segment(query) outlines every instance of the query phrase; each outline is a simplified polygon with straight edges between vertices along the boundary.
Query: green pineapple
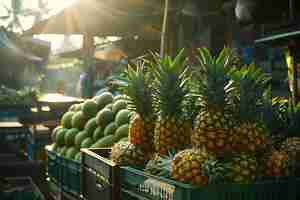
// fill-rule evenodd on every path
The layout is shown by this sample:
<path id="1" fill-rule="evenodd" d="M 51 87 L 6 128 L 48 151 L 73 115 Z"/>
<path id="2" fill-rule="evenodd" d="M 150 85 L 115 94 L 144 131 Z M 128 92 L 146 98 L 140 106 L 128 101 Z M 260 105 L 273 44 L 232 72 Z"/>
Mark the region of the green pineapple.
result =
<path id="1" fill-rule="evenodd" d="M 232 126 L 233 124 L 230 109 L 229 95 L 233 88 L 230 82 L 229 74 L 231 67 L 232 54 L 231 50 L 225 48 L 217 57 L 213 57 L 208 49 L 202 48 L 204 49 L 199 49 L 199 54 L 198 58 L 200 63 L 200 68 L 196 71 L 199 76 L 198 80 L 199 88 L 196 92 L 199 97 L 199 103 L 201 108 L 195 120 L 193 133 L 191 137 L 191 141 L 194 148 L 205 148 L 214 153 L 221 155 L 227 152 L 230 152 L 232 148 Z"/>
<path id="2" fill-rule="evenodd" d="M 128 66 L 125 77 L 122 81 L 120 85 L 121 91 L 129 97 L 128 104 L 128 108 L 136 113 L 132 117 L 130 121 L 129 130 L 129 141 L 133 144 L 138 145 L 146 151 L 150 152 L 154 152 L 154 138 L 155 116 L 153 107 L 152 96 L 152 89 L 150 86 L 150 78 L 149 73 L 146 73 L 145 70 L 144 62 L 139 61 L 135 67 L 134 65 L 135 70 L 130 66 Z"/>
<path id="3" fill-rule="evenodd" d="M 256 68 L 254 64 L 242 67 L 241 69 L 232 73 L 232 78 L 234 82 L 236 95 L 235 95 L 236 115 L 236 122 L 234 128 L 233 141 L 233 145 L 236 152 L 251 153 L 255 154 L 262 151 L 267 147 L 268 139 L 266 127 L 262 119 L 262 113 L 260 108 L 263 103 L 263 95 L 267 88 L 269 79 L 262 71 L 261 69 Z"/>
<path id="4" fill-rule="evenodd" d="M 190 132 L 186 131 L 188 126 L 183 116 L 183 102 L 187 93 L 186 84 L 189 77 L 187 76 L 188 68 L 185 63 L 185 59 L 183 57 L 183 50 L 173 59 L 168 56 L 164 58 L 154 57 L 155 61 L 152 65 L 152 69 L 155 79 L 154 87 L 155 85 L 154 101 L 158 116 L 155 127 L 154 139 L 156 151 L 161 155 L 166 155 L 169 150 L 173 149 L 177 150 L 184 149 L 191 142 L 186 138 L 190 138 Z"/>

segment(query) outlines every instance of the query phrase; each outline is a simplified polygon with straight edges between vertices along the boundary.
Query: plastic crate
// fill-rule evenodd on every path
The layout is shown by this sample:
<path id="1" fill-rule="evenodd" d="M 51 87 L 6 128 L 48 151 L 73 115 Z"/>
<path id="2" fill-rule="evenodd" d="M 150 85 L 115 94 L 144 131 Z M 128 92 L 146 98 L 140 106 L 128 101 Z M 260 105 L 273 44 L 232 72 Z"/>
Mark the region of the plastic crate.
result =
<path id="1" fill-rule="evenodd" d="M 119 167 L 115 163 L 108 159 L 111 151 L 111 149 L 107 148 L 101 148 L 99 149 L 81 149 L 82 155 L 82 166 L 81 185 L 81 189 L 83 198 L 89 200 L 98 200 L 100 196 L 102 200 L 120 200 L 119 185 Z"/>
<path id="2" fill-rule="evenodd" d="M 60 156 L 58 156 L 59 160 L 59 161 L 61 164 L 61 185 L 63 190 L 71 194 L 76 196 L 81 194 L 80 189 L 81 189 L 80 185 L 81 169 L 81 163 L 78 162 L 73 160 L 70 160 Z"/>
<path id="3" fill-rule="evenodd" d="M 49 131 L 45 133 L 40 133 L 30 134 L 28 138 L 27 147 L 27 154 L 29 159 L 32 160 L 36 160 L 45 161 L 46 159 L 46 155 L 45 146 L 49 144 L 50 142 L 50 132 L 48 128 L 47 130 Z"/>
<path id="4" fill-rule="evenodd" d="M 47 172 L 48 176 L 52 182 L 58 183 L 60 181 L 61 173 L 61 164 L 58 155 L 54 152 L 49 149 L 51 147 L 47 146 L 45 148 L 47 155 Z"/>
<path id="5" fill-rule="evenodd" d="M 2 190 L 0 194 L 0 199 L 3 200 L 45 200 L 44 196 L 43 195 L 38 188 L 34 183 L 30 177 L 16 177 L 12 178 L 8 178 L 6 179 L 9 184 L 9 186 L 6 190 Z"/>
<path id="6" fill-rule="evenodd" d="M 296 190 L 296 179 L 294 178 L 277 181 L 266 181 L 261 183 L 247 184 L 231 184 L 209 185 L 201 187 L 197 187 L 187 184 L 180 183 L 172 180 L 151 175 L 145 173 L 141 170 L 130 167 L 120 167 L 120 183 L 122 192 L 137 199 L 162 200 L 193 200 L 198 199 L 221 200 L 284 200 L 296 200 L 297 193 Z"/>
<path id="7" fill-rule="evenodd" d="M 17 104 L 11 105 L 13 104 L 6 104 L 8 105 L 1 104 L 0 107 L 1 112 L 0 113 L 0 119 L 3 118 L 20 117 L 25 117 L 31 115 L 31 109 L 32 105 L 27 105 Z"/>

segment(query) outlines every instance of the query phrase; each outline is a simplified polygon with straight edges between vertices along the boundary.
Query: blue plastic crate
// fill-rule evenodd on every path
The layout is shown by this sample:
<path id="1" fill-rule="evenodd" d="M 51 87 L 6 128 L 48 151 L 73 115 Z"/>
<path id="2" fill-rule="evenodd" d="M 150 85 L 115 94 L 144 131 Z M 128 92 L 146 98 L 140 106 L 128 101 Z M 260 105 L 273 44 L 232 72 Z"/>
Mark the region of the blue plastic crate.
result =
<path id="1" fill-rule="evenodd" d="M 46 159 L 46 155 L 45 146 L 49 145 L 50 143 L 50 136 L 47 134 L 35 135 L 31 134 L 28 136 L 27 147 L 27 154 L 29 159 L 32 160 L 38 160 L 45 161 Z"/>

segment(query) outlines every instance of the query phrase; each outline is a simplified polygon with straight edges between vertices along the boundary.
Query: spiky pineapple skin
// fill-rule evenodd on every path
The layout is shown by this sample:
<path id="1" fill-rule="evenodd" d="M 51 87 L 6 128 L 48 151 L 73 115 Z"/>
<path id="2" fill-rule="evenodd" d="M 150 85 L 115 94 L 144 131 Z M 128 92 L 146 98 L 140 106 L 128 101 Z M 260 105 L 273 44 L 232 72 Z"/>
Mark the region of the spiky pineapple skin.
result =
<path id="1" fill-rule="evenodd" d="M 230 162 L 230 171 L 228 174 L 228 181 L 231 183 L 241 183 L 246 184 L 253 183 L 256 179 L 259 172 L 259 164 L 255 156 L 244 154 L 240 154 L 238 155 L 233 157 L 231 161 Z"/>
<path id="2" fill-rule="evenodd" d="M 283 142 L 280 147 L 280 150 L 283 151 L 287 152 L 288 156 L 289 154 L 290 161 L 292 168 L 293 169 L 296 176 L 300 176 L 300 138 L 298 137 L 291 137 L 289 138 L 288 138 L 284 141 Z"/>
<path id="3" fill-rule="evenodd" d="M 267 146 L 268 139 L 266 135 L 266 130 L 263 125 L 255 122 L 254 123 L 248 122 L 244 122 L 242 123 L 237 123 L 237 124 L 233 129 L 233 147 L 235 152 L 250 153 L 255 153 L 263 151 Z"/>
<path id="4" fill-rule="evenodd" d="M 112 161 L 119 165 L 142 165 L 146 164 L 151 157 L 151 154 L 148 152 L 143 151 L 143 150 L 140 146 L 129 143 L 131 142 L 125 141 L 119 141 L 118 143 L 114 144 L 113 148 L 112 146 L 111 157 Z"/>
<path id="5" fill-rule="evenodd" d="M 168 151 L 173 149 L 176 150 L 182 150 L 188 146 L 190 142 L 189 137 L 190 139 L 190 131 L 185 131 L 187 130 L 189 125 L 182 119 L 174 117 L 170 117 L 166 116 L 168 117 L 159 117 L 157 121 L 155 126 L 154 139 L 155 146 L 156 152 L 157 152 L 161 155 L 167 155 Z"/>
<path id="6" fill-rule="evenodd" d="M 203 163 L 207 160 L 214 159 L 214 156 L 206 151 L 207 150 L 193 149 L 186 149 L 176 154 L 172 162 L 171 167 L 171 177 L 177 181 L 195 185 L 203 185 L 208 184 L 208 176 L 204 175 L 202 165 L 203 167 Z"/>
<path id="7" fill-rule="evenodd" d="M 135 113 L 130 122 L 129 127 L 129 139 L 130 143 L 138 145 L 140 145 L 142 149 L 149 152 L 153 152 L 155 151 L 154 144 L 154 137 L 155 121 L 153 117 L 146 117 L 142 118 L 138 113 Z"/>
<path id="8" fill-rule="evenodd" d="M 233 122 L 230 118 L 230 115 L 223 111 L 218 109 L 210 109 L 206 109 L 201 111 L 197 116 L 195 120 L 195 124 L 191 138 L 191 141 L 194 148 L 205 148 L 219 155 L 222 155 L 232 150 L 232 139 L 233 133 L 232 126 Z"/>
<path id="9" fill-rule="evenodd" d="M 290 165 L 290 159 L 288 153 L 284 151 L 273 150 L 269 155 L 266 160 L 264 168 L 264 174 L 269 177 L 282 177 L 289 176 L 290 174 L 290 168 L 289 163 Z"/>
<path id="10" fill-rule="evenodd" d="M 292 138 L 287 138 L 281 145 L 280 149 L 283 151 L 286 151 L 292 159 L 293 159 L 297 162 L 300 162 L 300 137 L 290 137 Z"/>

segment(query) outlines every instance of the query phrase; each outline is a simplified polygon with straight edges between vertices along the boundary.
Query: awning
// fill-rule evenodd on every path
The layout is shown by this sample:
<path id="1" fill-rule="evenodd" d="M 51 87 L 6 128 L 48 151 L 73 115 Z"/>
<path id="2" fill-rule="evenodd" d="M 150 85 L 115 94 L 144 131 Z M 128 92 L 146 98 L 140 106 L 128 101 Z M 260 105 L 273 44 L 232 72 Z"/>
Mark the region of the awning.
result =
<path id="1" fill-rule="evenodd" d="M 157 24 L 161 25 L 161 10 L 157 9 L 160 5 L 159 1 L 155 0 L 148 1 L 153 3 L 151 4 L 143 0 L 119 1 L 114 0 L 112 1 L 88 0 L 82 0 L 77 3 L 67 8 L 46 20 L 42 21 L 31 28 L 25 31 L 24 35 L 41 34 L 87 34 L 101 36 L 107 36 L 111 35 L 116 36 L 122 36 L 142 33 L 144 35 L 150 34 L 150 37 L 155 37 L 159 36 L 159 33 L 149 33 L 145 26 L 151 26 Z M 144 6 L 137 6 L 141 3 Z M 129 5 L 128 2 L 132 2 Z M 156 28 L 152 29 L 156 31 Z"/>
<path id="2" fill-rule="evenodd" d="M 0 54 L 2 58 L 0 62 L 1 63 L 8 63 L 13 62 L 11 63 L 20 62 L 24 62 L 39 63 L 43 61 L 43 59 L 42 58 L 37 56 L 30 52 L 26 52 L 14 41 L 10 38 L 6 31 L 2 26 L 0 29 Z"/>

